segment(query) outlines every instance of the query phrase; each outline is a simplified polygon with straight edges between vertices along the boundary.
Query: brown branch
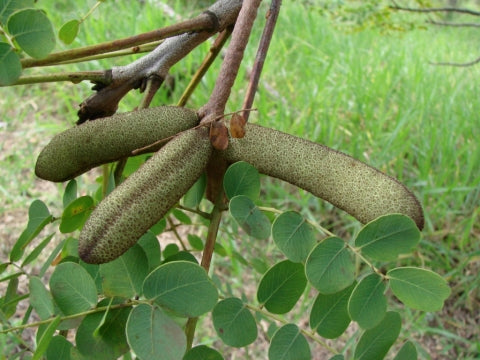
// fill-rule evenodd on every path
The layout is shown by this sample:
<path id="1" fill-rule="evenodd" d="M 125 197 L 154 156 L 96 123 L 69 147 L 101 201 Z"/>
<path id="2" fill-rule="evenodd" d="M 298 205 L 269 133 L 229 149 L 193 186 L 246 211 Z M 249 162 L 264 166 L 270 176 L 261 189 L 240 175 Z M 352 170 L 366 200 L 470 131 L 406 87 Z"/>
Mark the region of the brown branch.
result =
<path id="1" fill-rule="evenodd" d="M 431 65 L 442 66 L 446 66 L 463 67 L 467 67 L 472 66 L 478 63 L 480 63 L 480 57 L 470 62 L 464 63 L 446 62 L 430 62 Z"/>
<path id="2" fill-rule="evenodd" d="M 245 109 L 251 109 L 258 86 L 259 80 L 274 30 L 278 17 L 282 1 L 283 0 L 272 0 L 267 16 L 267 21 L 262 34 L 252 71 L 250 75 L 250 81 L 245 96 L 242 108 Z M 247 122 L 250 112 L 248 110 L 243 110 L 243 117 Z"/>
<path id="3" fill-rule="evenodd" d="M 27 68 L 37 66 L 51 66 L 65 61 L 69 61 L 95 55 L 107 53 L 141 45 L 147 43 L 160 40 L 189 32 L 208 31 L 213 31 L 217 25 L 210 15 L 204 13 L 194 18 L 169 26 L 159 29 L 134 36 L 85 47 L 54 53 L 43 59 L 26 58 L 21 60 L 22 67 Z"/>
<path id="4" fill-rule="evenodd" d="M 243 55 L 257 14 L 257 10 L 261 0 L 245 0 L 240 10 L 236 24 L 232 33 L 232 39 L 227 51 L 218 77 L 208 103 L 199 110 L 199 114 L 202 119 L 201 123 L 208 123 L 214 118 L 224 113 L 226 103 L 230 97 L 231 89 L 234 84 L 241 63 L 243 59 Z"/>
<path id="5" fill-rule="evenodd" d="M 431 20 L 427 20 L 426 22 L 430 24 L 441 26 L 456 27 L 480 27 L 480 23 L 458 23 L 446 22 Z"/>
<path id="6" fill-rule="evenodd" d="M 85 100 L 80 106 L 78 123 L 101 117 L 109 116 L 116 112 L 120 100 L 132 89 L 143 88 L 145 82 L 148 77 L 154 74 L 164 79 L 168 74 L 169 69 L 196 47 L 214 34 L 216 32 L 202 31 L 201 32 L 187 33 L 167 39 L 149 54 L 125 66 L 116 67 L 112 68 L 112 82 L 108 84 L 96 84 L 97 92 Z M 217 25 L 216 31 L 221 31 L 234 23 L 242 4 L 242 0 L 219 0 L 208 8 L 205 14 L 216 19 Z"/>
<path id="7" fill-rule="evenodd" d="M 435 8 L 417 8 L 403 7 L 398 5 L 394 2 L 395 5 L 391 5 L 389 6 L 391 9 L 412 12 L 426 13 L 439 12 L 453 12 L 472 15 L 476 16 L 480 16 L 480 12 L 475 11 L 470 9 L 462 8 L 449 7 Z"/>

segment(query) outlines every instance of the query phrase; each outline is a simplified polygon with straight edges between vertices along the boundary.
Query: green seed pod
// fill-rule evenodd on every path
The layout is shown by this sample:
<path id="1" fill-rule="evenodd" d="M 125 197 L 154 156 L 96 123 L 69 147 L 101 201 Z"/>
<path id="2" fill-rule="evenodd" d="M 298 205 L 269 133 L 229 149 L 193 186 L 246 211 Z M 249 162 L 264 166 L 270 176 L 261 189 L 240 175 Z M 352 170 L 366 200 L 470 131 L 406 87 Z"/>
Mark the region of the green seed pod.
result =
<path id="1" fill-rule="evenodd" d="M 212 151 L 206 128 L 187 130 L 174 138 L 155 154 L 139 169 L 131 175 L 99 204 L 85 224 L 79 238 L 79 254 L 82 260 L 88 263 L 104 263 L 115 259 L 135 244 L 141 236 L 164 216 L 171 207 L 175 205 L 202 174 L 209 159 Z"/>
<path id="2" fill-rule="evenodd" d="M 42 151 L 37 160 L 35 172 L 38 177 L 49 181 L 60 182 L 69 180 L 99 165 L 115 161 L 132 155 L 132 151 L 146 146 L 164 138 L 170 137 L 180 132 L 196 126 L 199 122 L 195 110 L 171 106 L 164 106 L 117 114 L 109 117 L 87 122 L 56 135 Z M 165 144 L 161 144 L 148 151 L 155 151 Z"/>
<path id="3" fill-rule="evenodd" d="M 327 201 L 350 214 L 364 224 L 382 215 L 393 213 L 403 214 L 413 219 L 420 230 L 424 225 L 423 210 L 417 198 L 400 182 L 376 169 L 345 154 L 322 145 L 281 132 L 271 129 L 247 123 L 245 138 L 239 139 L 231 138 L 229 148 L 223 153 L 228 162 L 245 161 L 253 165 L 262 173 L 288 182 L 310 192 L 314 195 Z"/>

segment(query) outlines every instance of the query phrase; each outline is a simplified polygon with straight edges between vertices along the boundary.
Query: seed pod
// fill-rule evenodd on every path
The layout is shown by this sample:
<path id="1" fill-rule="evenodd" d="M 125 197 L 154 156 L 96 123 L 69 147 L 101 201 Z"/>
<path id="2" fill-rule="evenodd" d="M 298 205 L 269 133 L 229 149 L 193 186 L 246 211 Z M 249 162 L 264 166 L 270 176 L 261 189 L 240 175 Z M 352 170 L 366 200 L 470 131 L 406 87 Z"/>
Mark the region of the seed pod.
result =
<path id="1" fill-rule="evenodd" d="M 228 162 L 244 161 L 248 162 L 257 168 L 261 173 L 281 179 L 308 191 L 350 214 L 364 224 L 382 215 L 393 213 L 403 214 L 413 219 L 420 230 L 424 225 L 423 210 L 417 198 L 400 182 L 376 169 L 345 154 L 322 145 L 281 132 L 271 129 L 247 123 L 245 137 L 241 139 L 231 138 L 229 147 L 223 153 Z"/>
<path id="2" fill-rule="evenodd" d="M 175 205 L 202 174 L 211 155 L 212 149 L 206 128 L 187 130 L 174 138 L 155 154 L 102 201 L 92 213 L 83 228 L 79 238 L 79 255 L 86 263 L 103 263 L 113 260 L 118 257 L 135 244 L 141 236 L 164 216 L 171 207 Z"/>
<path id="3" fill-rule="evenodd" d="M 163 106 L 164 107 L 149 108 L 136 111 L 118 114 L 109 117 L 87 122 L 56 135 L 42 151 L 37 160 L 35 172 L 38 177 L 49 181 L 60 182 L 69 180 L 99 165 L 115 161 L 132 155 L 131 151 L 144 147 L 161 139 L 170 137 L 180 132 L 193 127 L 199 122 L 195 110 L 171 106 Z M 165 144 L 160 144 L 148 151 L 155 151 Z"/>

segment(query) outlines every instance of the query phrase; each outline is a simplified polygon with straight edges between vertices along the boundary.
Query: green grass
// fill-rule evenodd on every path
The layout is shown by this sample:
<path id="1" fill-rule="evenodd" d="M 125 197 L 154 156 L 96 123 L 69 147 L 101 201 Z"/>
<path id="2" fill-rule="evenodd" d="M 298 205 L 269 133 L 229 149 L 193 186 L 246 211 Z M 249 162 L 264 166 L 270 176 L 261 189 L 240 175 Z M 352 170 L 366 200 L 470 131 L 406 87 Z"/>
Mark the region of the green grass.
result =
<path id="1" fill-rule="evenodd" d="M 250 117 L 252 121 L 316 141 L 345 152 L 398 178 L 412 189 L 425 207 L 426 223 L 419 255 L 408 260 L 416 264 L 420 263 L 448 277 L 454 291 L 445 311 L 437 314 L 410 313 L 408 325 L 421 342 L 440 344 L 439 356 L 470 359 L 480 352 L 478 325 L 471 321 L 479 311 L 480 201 L 480 149 L 478 145 L 480 108 L 477 79 L 480 75 L 480 65 L 464 68 L 433 66 L 432 61 L 468 61 L 478 56 L 475 44 L 479 33 L 472 29 L 420 28 L 405 32 L 382 33 L 377 28 L 350 33 L 338 29 L 320 14 L 314 4 L 306 8 L 293 2 L 284 2 L 254 106 L 259 109 Z M 52 135 L 74 123 L 78 104 L 89 94 L 89 84 L 74 85 L 65 83 L 1 89 L 0 104 L 2 108 L 0 190 L 3 201 L 0 207 L 1 214 L 24 208 L 36 197 L 50 202 L 61 201 L 58 194 L 39 190 L 32 170 L 36 154 Z M 143 8 L 138 2 L 105 2 L 84 25 L 75 46 L 86 45 L 151 30 L 173 20 L 147 3 Z M 328 225 L 338 234 L 347 236 L 358 230 L 359 224 L 303 191 L 297 192 L 277 181 L 264 181 L 265 203 L 285 209 L 299 210 L 310 218 Z M 62 7 L 52 0 L 45 0 L 39 5 L 47 9 L 57 28 L 74 14 L 85 14 L 82 2 L 66 2 Z M 195 51 L 172 70 L 179 79 L 174 97 L 179 95 L 188 78 L 208 49 L 207 43 Z M 257 42 L 253 39 L 247 51 L 245 65 L 241 71 L 227 111 L 237 110 L 242 104 L 246 69 L 252 65 Z M 218 60 L 188 104 L 198 108 L 207 101 L 220 64 Z M 78 65 L 78 69 L 98 69 L 128 63 L 131 57 Z M 122 102 L 119 110 L 128 111 L 138 104 L 141 95 L 134 93 Z M 195 13 L 192 7 L 181 13 L 185 2 L 177 1 L 171 6 L 185 17 Z M 244 265 L 235 262 L 229 270 L 239 279 Z M 238 243 L 225 240 L 227 251 L 243 251 Z M 262 11 L 253 37 L 258 40 L 263 20 Z M 464 330 L 473 337 L 461 340 L 455 335 Z M 108 14 L 122 14 L 122 21 L 112 21 Z M 249 249 L 247 253 L 257 254 L 263 249 Z"/>

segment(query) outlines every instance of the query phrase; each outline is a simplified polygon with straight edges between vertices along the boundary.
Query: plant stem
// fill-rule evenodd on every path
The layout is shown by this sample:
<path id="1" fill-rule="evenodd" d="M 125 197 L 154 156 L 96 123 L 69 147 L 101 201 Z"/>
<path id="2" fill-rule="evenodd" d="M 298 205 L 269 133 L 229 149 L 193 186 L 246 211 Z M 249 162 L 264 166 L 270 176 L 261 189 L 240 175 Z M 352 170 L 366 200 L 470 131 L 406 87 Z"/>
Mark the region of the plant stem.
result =
<path id="1" fill-rule="evenodd" d="M 223 114 L 233 86 L 243 59 L 244 51 L 248 42 L 249 38 L 257 13 L 257 8 L 262 0 L 245 0 L 241 8 L 234 28 L 232 34 L 232 39 L 227 50 L 220 72 L 211 95 L 207 104 L 199 110 L 199 114 L 202 119 L 201 123 L 208 123 L 214 118 Z"/>
<path id="2" fill-rule="evenodd" d="M 80 19 L 80 23 L 84 22 L 88 16 L 89 16 L 99 7 L 102 2 L 103 1 L 97 1 L 87 13 Z"/>
<path id="3" fill-rule="evenodd" d="M 110 81 L 111 77 L 111 72 L 101 71 L 90 71 L 72 72 L 68 72 L 53 74 L 49 74 L 35 75 L 20 77 L 18 81 L 14 85 L 21 85 L 39 83 L 54 82 L 65 81 L 69 81 L 75 84 L 79 83 L 85 80 L 89 80 L 93 82 L 106 82 Z"/>
<path id="4" fill-rule="evenodd" d="M 221 207 L 216 203 L 211 214 L 211 219 L 208 231 L 207 236 L 206 242 L 202 258 L 201 265 L 208 273 L 210 266 L 212 257 L 214 250 L 215 245 L 218 231 L 222 216 L 222 212 Z M 220 198 L 223 198 L 223 193 L 222 191 Z"/>
<path id="5" fill-rule="evenodd" d="M 7 42 L 13 49 L 17 49 L 16 48 L 15 44 L 13 40 L 10 36 L 4 29 L 0 24 L 0 35 L 3 35 L 7 41 Z"/>
<path id="6" fill-rule="evenodd" d="M 188 20 L 169 26 L 149 32 L 130 37 L 102 43 L 95 45 L 54 53 L 43 59 L 36 59 L 30 58 L 22 59 L 21 63 L 24 69 L 30 67 L 55 65 L 64 61 L 82 58 L 89 56 L 120 50 L 130 47 L 136 46 L 150 42 L 159 40 L 185 33 L 197 31 L 213 30 L 215 25 L 210 16 L 206 14 L 201 14 L 195 18 Z"/>
<path id="7" fill-rule="evenodd" d="M 187 351 L 188 351 L 192 348 L 194 336 L 196 328 L 196 325 L 198 321 L 198 317 L 193 317 L 195 318 L 188 318 L 187 322 L 185 326 L 185 332 L 187 340 Z"/>
<path id="8" fill-rule="evenodd" d="M 216 39 L 209 52 L 196 72 L 189 83 L 177 104 L 179 106 L 185 106 L 187 102 L 194 90 L 198 85 L 205 74 L 209 68 L 220 52 L 227 40 L 231 34 L 233 27 L 227 27 Z"/>
<path id="9" fill-rule="evenodd" d="M 277 321 L 284 325 L 288 324 L 288 321 L 278 316 L 264 310 L 263 308 L 246 303 L 244 303 L 246 307 L 253 311 L 263 314 L 266 317 Z M 299 328 L 302 333 L 328 350 L 333 353 L 337 353 L 337 351 L 322 340 L 316 336 L 315 330 L 311 332 L 301 328 Z"/>
<path id="10" fill-rule="evenodd" d="M 108 306 L 99 307 L 89 310 L 85 311 L 75 314 L 61 317 L 62 321 L 83 317 L 87 315 L 108 310 L 122 308 L 131 306 L 137 303 L 148 303 L 144 301 L 130 301 L 125 303 Z M 17 326 L 6 329 L 1 329 L 0 334 L 4 334 L 15 331 L 33 327 L 38 327 L 42 325 L 48 324 L 56 319 L 54 317 L 48 319 L 27 324 Z"/>
<path id="11" fill-rule="evenodd" d="M 201 265 L 208 273 L 210 268 L 211 261 L 214 250 L 217 237 L 218 231 L 222 216 L 222 211 L 220 205 L 223 198 L 223 191 L 219 197 L 218 203 L 220 204 L 215 204 L 211 214 L 211 219 L 208 230 L 206 242 L 201 261 Z M 198 321 L 198 317 L 193 318 L 189 318 L 185 327 L 185 332 L 187 339 L 187 351 L 192 347 L 196 326 Z"/>
<path id="12" fill-rule="evenodd" d="M 187 251 L 187 248 L 180 235 L 176 229 L 176 225 L 175 224 L 172 220 L 170 216 L 168 216 L 167 215 L 166 220 L 170 226 L 171 231 L 173 232 L 176 238 L 180 243 L 183 251 Z"/>
<path id="13" fill-rule="evenodd" d="M 211 214 L 200 210 L 198 208 L 196 209 L 186 207 L 180 204 L 177 204 L 176 208 L 183 210 L 196 214 L 204 218 L 204 219 L 211 220 Z"/>
<path id="14" fill-rule="evenodd" d="M 89 56 L 79 58 L 60 62 L 56 65 L 63 65 L 90 61 L 94 60 L 98 60 L 129 55 L 133 55 L 138 54 L 149 52 L 156 48 L 157 46 L 161 44 L 163 40 L 159 40 L 161 41 L 150 42 L 142 45 L 115 51 L 107 52 L 100 54 Z"/>
<path id="15" fill-rule="evenodd" d="M 242 108 L 245 109 L 251 109 L 255 95 L 258 87 L 258 83 L 273 34 L 274 29 L 277 21 L 282 1 L 283 0 L 272 0 L 267 16 L 267 21 L 263 31 L 252 71 L 250 75 L 250 81 L 245 96 Z M 243 116 L 246 122 L 248 119 L 250 112 L 244 109 Z"/>

